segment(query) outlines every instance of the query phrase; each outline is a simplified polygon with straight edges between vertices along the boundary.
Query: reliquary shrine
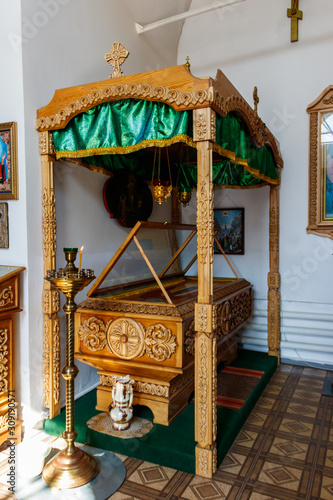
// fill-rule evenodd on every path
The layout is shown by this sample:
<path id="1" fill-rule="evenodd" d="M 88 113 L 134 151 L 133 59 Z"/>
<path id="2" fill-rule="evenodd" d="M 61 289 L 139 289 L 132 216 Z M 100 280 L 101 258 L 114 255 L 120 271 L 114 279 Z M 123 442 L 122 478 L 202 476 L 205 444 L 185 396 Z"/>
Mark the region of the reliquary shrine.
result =
<path id="1" fill-rule="evenodd" d="M 105 268 L 88 292 L 88 298 L 78 306 L 75 323 L 75 352 L 78 359 L 97 368 L 100 375 L 96 407 L 105 411 L 111 403 L 115 375 L 128 374 L 135 380 L 134 404 L 144 404 L 153 410 L 155 422 L 168 425 L 185 406 L 192 391 L 195 395 L 196 473 L 210 478 L 216 469 L 216 382 L 218 361 L 230 362 L 237 354 L 235 333 L 251 316 L 251 284 L 243 277 L 224 278 L 213 275 L 214 245 L 217 229 L 214 223 L 214 188 L 254 189 L 269 185 L 270 205 L 268 283 L 268 338 L 269 354 L 279 357 L 280 333 L 279 217 L 279 189 L 282 161 L 277 141 L 257 114 L 258 96 L 255 88 L 253 109 L 219 69 L 215 78 L 192 76 L 188 64 L 129 76 L 123 75 L 119 65 L 129 53 L 116 42 L 106 57 L 115 68 L 110 79 L 58 90 L 49 104 L 38 111 L 36 125 L 39 132 L 43 174 L 44 271 L 56 268 L 56 226 L 54 180 L 54 160 L 64 160 L 109 175 L 111 184 L 104 190 L 104 203 L 109 213 L 123 225 L 126 236 L 116 253 L 110 256 Z M 44 282 L 44 399 L 52 417 L 60 411 L 59 293 Z M 151 194 L 160 203 L 170 195 L 172 199 L 172 222 L 149 222 Z M 194 190 L 197 198 L 197 218 L 195 226 L 181 224 L 180 204 L 186 205 Z M 123 179 L 123 190 L 111 185 L 117 179 Z"/>
<path id="2" fill-rule="evenodd" d="M 134 404 L 146 405 L 154 412 L 154 422 L 167 425 L 184 409 L 194 388 L 194 369 L 195 335 L 194 311 L 198 288 L 198 278 L 189 272 L 196 258 L 197 246 L 197 226 L 160 223 L 138 222 L 88 293 L 90 298 L 79 305 L 76 315 L 76 358 L 98 368 L 101 381 L 97 391 L 97 409 L 107 411 L 112 400 L 112 387 L 115 382 L 115 376 L 129 374 L 134 381 Z M 237 349 L 235 333 L 251 316 L 251 284 L 244 279 L 214 278 L 212 301 L 216 316 L 217 362 L 229 363 L 236 357 Z M 151 266 L 150 271 L 145 258 Z"/>

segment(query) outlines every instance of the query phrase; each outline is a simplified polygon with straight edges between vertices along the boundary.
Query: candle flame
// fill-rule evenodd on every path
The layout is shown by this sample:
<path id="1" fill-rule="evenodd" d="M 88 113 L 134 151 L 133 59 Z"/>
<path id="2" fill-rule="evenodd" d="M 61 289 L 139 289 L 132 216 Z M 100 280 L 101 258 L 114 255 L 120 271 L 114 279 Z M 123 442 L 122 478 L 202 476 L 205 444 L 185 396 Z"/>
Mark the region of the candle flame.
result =
<path id="1" fill-rule="evenodd" d="M 80 252 L 82 252 L 84 248 L 84 247 L 83 245 L 80 249 Z"/>

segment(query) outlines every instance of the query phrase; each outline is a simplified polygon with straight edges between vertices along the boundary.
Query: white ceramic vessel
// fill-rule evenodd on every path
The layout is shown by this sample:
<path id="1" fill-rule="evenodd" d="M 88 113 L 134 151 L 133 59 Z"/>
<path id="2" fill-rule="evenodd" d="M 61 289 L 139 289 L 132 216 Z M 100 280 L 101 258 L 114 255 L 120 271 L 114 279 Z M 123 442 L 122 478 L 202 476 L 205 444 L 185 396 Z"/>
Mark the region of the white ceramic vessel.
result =
<path id="1" fill-rule="evenodd" d="M 128 429 L 130 425 L 130 421 L 133 416 L 133 409 L 132 405 L 133 399 L 133 388 L 134 380 L 131 380 L 129 375 L 123 377 L 116 377 L 116 383 L 112 389 L 112 396 L 113 400 L 111 406 L 110 415 L 113 423 L 113 427 L 117 430 L 124 430 Z"/>

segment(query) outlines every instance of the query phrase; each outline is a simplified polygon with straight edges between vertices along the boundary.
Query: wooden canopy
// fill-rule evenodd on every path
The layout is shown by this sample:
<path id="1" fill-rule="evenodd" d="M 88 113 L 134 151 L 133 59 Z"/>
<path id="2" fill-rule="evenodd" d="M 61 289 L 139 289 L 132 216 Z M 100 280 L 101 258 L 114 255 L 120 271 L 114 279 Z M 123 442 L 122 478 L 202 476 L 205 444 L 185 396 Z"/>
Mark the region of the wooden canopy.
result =
<path id="1" fill-rule="evenodd" d="M 37 112 L 36 128 L 40 133 L 40 151 L 42 159 L 43 191 L 43 227 L 44 271 L 56 268 L 56 223 L 53 172 L 55 153 L 52 140 L 52 131 L 64 128 L 73 117 L 90 109 L 101 103 L 128 98 L 141 99 L 166 103 L 177 111 L 193 110 L 193 137 L 197 151 L 197 222 L 198 244 L 198 297 L 195 309 L 195 328 L 197 332 L 195 354 L 195 438 L 197 442 L 196 453 L 196 474 L 210 478 L 216 469 L 216 332 L 216 311 L 212 304 L 214 218 L 213 213 L 214 200 L 212 177 L 213 146 L 216 139 L 216 113 L 224 117 L 231 112 L 238 114 L 245 122 L 256 147 L 268 146 L 272 152 L 276 166 L 280 169 L 283 164 L 277 141 L 258 115 L 256 108 L 252 109 L 222 72 L 218 70 L 216 78 L 194 78 L 185 65 L 164 69 L 56 90 L 53 98 L 49 104 Z M 50 284 L 45 281 L 43 300 L 44 324 L 44 404 L 50 411 L 50 419 L 60 411 L 60 327 L 58 313 L 60 304 L 58 292 L 50 288 Z M 270 269 L 268 275 L 268 336 L 269 354 L 279 356 L 280 336 L 280 277 L 278 269 L 279 251 L 279 201 L 278 184 L 270 186 L 270 221 L 269 232 Z"/>

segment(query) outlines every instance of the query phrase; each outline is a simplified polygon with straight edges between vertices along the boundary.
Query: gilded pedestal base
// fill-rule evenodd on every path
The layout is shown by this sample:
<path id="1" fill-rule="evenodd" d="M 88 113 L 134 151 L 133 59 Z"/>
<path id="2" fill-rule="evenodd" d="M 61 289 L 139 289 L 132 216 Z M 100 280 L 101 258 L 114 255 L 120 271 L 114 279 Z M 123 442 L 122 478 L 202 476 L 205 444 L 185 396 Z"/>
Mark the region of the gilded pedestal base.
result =
<path id="1" fill-rule="evenodd" d="M 43 470 L 42 478 L 51 487 L 55 487 L 60 489 L 75 488 L 83 485 L 91 481 L 99 472 L 97 464 L 92 456 L 91 456 L 79 448 L 75 448 L 75 452 L 69 456 L 64 449 L 61 451 L 47 463 Z"/>

